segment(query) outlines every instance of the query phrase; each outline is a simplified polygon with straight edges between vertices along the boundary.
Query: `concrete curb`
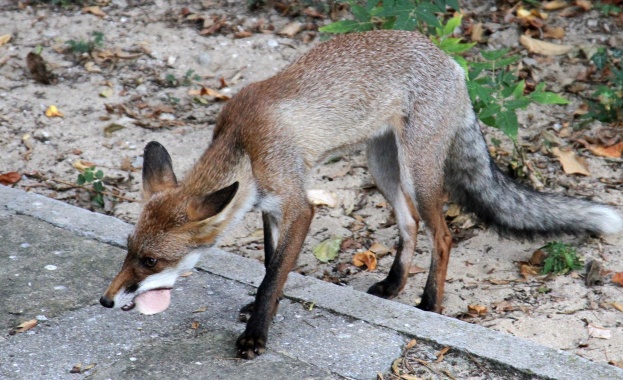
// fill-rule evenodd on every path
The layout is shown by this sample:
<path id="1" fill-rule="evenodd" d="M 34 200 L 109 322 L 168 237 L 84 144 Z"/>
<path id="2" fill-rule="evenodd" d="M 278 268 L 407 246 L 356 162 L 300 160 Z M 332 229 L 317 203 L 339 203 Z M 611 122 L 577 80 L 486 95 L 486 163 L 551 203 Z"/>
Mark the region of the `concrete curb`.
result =
<path id="1" fill-rule="evenodd" d="M 291 273 L 285 291 L 285 296 L 292 299 L 315 302 L 317 306 L 379 326 L 385 327 L 404 334 L 445 346 L 516 369 L 526 374 L 553 379 L 623 379 L 623 371 L 615 367 L 594 363 L 580 357 L 558 350 L 551 349 L 531 342 L 440 315 L 423 312 L 407 305 L 378 298 L 348 287 L 341 287 L 315 279 Z M 108 244 L 124 247 L 127 235 L 134 227 L 113 217 L 90 212 L 49 198 L 6 187 L 0 185 L 0 205 L 19 214 L 29 215 L 80 235 L 89 237 Z M 216 249 L 203 250 L 204 258 L 200 263 L 201 268 L 211 273 L 247 284 L 259 286 L 264 274 L 263 266 L 259 262 Z"/>

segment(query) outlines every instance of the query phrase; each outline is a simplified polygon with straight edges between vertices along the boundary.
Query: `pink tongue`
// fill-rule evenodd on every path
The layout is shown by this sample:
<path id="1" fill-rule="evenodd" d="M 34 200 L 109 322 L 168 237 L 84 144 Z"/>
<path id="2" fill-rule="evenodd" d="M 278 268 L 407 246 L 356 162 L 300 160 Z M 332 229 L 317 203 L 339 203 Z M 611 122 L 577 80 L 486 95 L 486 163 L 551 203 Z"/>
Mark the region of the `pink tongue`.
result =
<path id="1" fill-rule="evenodd" d="M 159 313 L 167 309 L 170 304 L 170 299 L 171 293 L 170 289 L 165 289 L 161 290 L 151 290 L 141 294 L 135 298 L 134 302 L 138 311 L 143 314 L 148 315 Z"/>

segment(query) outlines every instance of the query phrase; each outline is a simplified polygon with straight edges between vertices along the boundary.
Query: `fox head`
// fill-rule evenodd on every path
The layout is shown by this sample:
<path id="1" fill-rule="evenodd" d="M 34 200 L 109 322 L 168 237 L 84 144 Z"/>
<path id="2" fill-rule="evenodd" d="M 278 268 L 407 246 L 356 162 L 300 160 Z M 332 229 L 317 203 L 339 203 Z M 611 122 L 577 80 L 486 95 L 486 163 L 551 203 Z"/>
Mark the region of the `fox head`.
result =
<path id="1" fill-rule="evenodd" d="M 149 142 L 144 151 L 144 162 L 142 171 L 144 206 L 133 233 L 127 239 L 127 255 L 120 270 L 100 300 L 101 305 L 110 308 L 120 308 L 125 311 L 131 310 L 136 306 L 139 311 L 145 314 L 153 314 L 164 310 L 169 306 L 170 291 L 179 275 L 192 269 L 199 258 L 199 254 L 191 252 L 193 248 L 214 244 L 229 219 L 227 210 L 238 190 L 238 182 L 207 194 L 193 194 L 186 188 L 179 184 L 174 173 L 170 156 L 164 147 L 156 142 Z"/>

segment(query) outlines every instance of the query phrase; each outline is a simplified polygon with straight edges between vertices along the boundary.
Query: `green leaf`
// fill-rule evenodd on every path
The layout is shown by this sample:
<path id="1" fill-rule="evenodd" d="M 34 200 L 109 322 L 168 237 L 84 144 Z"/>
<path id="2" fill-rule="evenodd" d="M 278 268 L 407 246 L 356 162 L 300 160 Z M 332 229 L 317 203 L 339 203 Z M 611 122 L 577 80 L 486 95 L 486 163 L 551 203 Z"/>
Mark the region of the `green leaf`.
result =
<path id="1" fill-rule="evenodd" d="M 486 60 L 491 61 L 498 60 L 509 52 L 509 48 L 504 48 L 506 49 L 493 50 L 487 51 L 481 50 L 481 54 Z"/>
<path id="2" fill-rule="evenodd" d="M 93 189 L 98 192 L 100 192 L 104 191 L 104 186 L 102 182 L 98 180 L 95 180 L 93 184 Z"/>
<path id="3" fill-rule="evenodd" d="M 79 174 L 76 183 L 79 185 L 84 185 L 86 182 L 85 176 L 83 174 Z"/>
<path id="4" fill-rule="evenodd" d="M 318 29 L 322 32 L 329 33 L 337 33 L 335 34 L 354 32 L 359 32 L 372 30 L 373 26 L 371 22 L 360 22 L 352 20 L 344 20 L 335 22 Z"/>
<path id="5" fill-rule="evenodd" d="M 104 176 L 104 174 L 102 170 L 97 170 L 95 173 L 95 178 L 100 179 L 102 179 Z"/>
<path id="6" fill-rule="evenodd" d="M 597 52 L 591 57 L 591 60 L 595 65 L 599 71 L 603 70 L 605 67 L 608 61 L 608 57 L 607 50 L 604 48 L 599 48 Z"/>
<path id="7" fill-rule="evenodd" d="M 478 115 L 479 118 L 488 118 L 497 114 L 501 111 L 501 106 L 496 103 L 491 103 L 481 110 L 479 114 Z"/>
<path id="8" fill-rule="evenodd" d="M 93 171 L 89 170 L 86 170 L 84 173 L 84 177 L 86 181 L 90 183 L 91 182 L 94 180 L 94 175 Z"/>
<path id="9" fill-rule="evenodd" d="M 523 109 L 527 107 L 531 102 L 531 99 L 527 97 L 521 97 L 523 98 L 512 100 L 510 100 L 503 103 L 504 107 L 509 110 Z"/>
<path id="10" fill-rule="evenodd" d="M 450 7 L 456 11 L 460 11 L 460 7 L 458 1 L 459 0 L 446 0 L 446 4 Z"/>
<path id="11" fill-rule="evenodd" d="M 517 116 L 514 110 L 505 110 L 507 111 L 500 112 L 496 121 L 496 127 L 500 129 L 505 134 L 515 141 L 517 136 L 519 127 L 518 123 Z"/>
<path id="12" fill-rule="evenodd" d="M 540 104 L 569 104 L 569 101 L 563 97 L 557 94 L 550 92 L 537 92 L 535 91 L 529 95 L 530 100 Z"/>
<path id="13" fill-rule="evenodd" d="M 521 80 L 517 85 L 514 90 L 512 95 L 515 99 L 519 99 L 523 96 L 525 88 L 525 80 Z"/>
<path id="14" fill-rule="evenodd" d="M 453 17 L 447 21 L 447 22 L 443 27 L 443 34 L 445 35 L 449 35 L 453 34 L 454 30 L 461 25 L 462 18 L 462 14 L 457 16 Z"/>
<path id="15" fill-rule="evenodd" d="M 353 3 L 350 4 L 351 11 L 356 19 L 361 22 L 369 22 L 371 18 L 371 15 L 368 9 Z"/>
<path id="16" fill-rule="evenodd" d="M 339 251 L 342 240 L 342 238 L 334 236 L 322 242 L 315 246 L 312 250 L 316 258 L 321 262 L 326 263 L 336 258 Z"/>

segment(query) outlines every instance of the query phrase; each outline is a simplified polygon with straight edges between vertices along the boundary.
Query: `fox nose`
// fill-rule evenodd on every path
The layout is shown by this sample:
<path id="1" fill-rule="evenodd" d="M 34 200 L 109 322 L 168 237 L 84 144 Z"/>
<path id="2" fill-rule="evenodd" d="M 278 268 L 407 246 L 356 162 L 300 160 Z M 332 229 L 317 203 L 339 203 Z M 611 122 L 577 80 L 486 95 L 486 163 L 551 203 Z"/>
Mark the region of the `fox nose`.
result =
<path id="1" fill-rule="evenodd" d="M 114 304 L 114 301 L 106 297 L 107 296 L 102 296 L 100 299 L 100 304 L 105 307 L 109 308 L 113 308 Z"/>

